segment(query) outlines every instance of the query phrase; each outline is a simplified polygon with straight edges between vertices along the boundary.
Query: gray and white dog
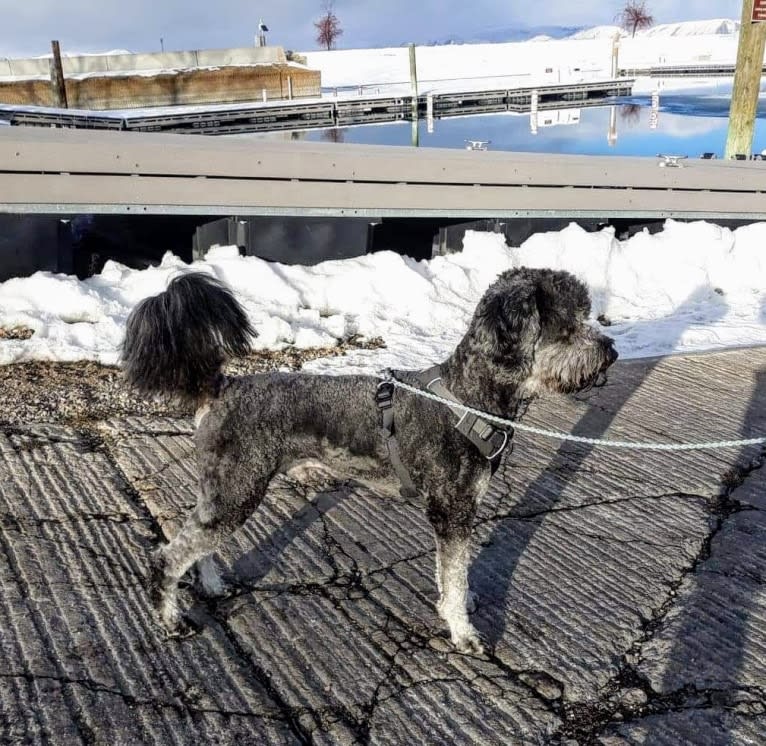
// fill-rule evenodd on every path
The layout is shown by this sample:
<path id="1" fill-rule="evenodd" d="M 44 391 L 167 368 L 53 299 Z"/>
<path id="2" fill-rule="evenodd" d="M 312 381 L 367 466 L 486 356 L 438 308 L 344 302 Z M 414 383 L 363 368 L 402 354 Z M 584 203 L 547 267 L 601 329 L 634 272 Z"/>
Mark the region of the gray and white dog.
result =
<path id="1" fill-rule="evenodd" d="M 229 378 L 220 371 L 227 357 L 247 353 L 254 331 L 240 305 L 224 285 L 206 274 L 190 273 L 173 278 L 165 292 L 142 301 L 129 316 L 122 354 L 125 378 L 140 391 L 183 398 L 197 405 L 196 445 L 200 480 L 199 500 L 177 535 L 153 555 L 152 594 L 162 624 L 172 636 L 190 631 L 177 605 L 177 582 L 198 561 L 203 590 L 213 594 L 223 590 L 220 581 L 207 557 L 254 512 L 276 473 L 293 473 L 313 459 L 355 474 L 366 465 L 395 480 L 381 434 L 376 394 L 380 380 L 370 376 L 327 376 L 276 372 Z M 611 341 L 588 323 L 590 301 L 586 287 L 567 272 L 521 268 L 501 273 L 481 299 L 466 333 L 451 356 L 438 367 L 444 385 L 465 404 L 512 419 L 523 402 L 546 391 L 573 392 L 594 385 L 618 356 Z M 483 652 L 479 636 L 469 620 L 468 572 L 471 530 L 479 500 L 487 489 L 491 473 L 489 461 L 455 426 L 455 417 L 446 406 L 399 389 L 392 403 L 400 458 L 427 507 L 436 542 L 437 610 L 448 626 L 457 650 L 477 654 Z M 395 371 L 398 380 L 419 386 L 418 371 Z"/>

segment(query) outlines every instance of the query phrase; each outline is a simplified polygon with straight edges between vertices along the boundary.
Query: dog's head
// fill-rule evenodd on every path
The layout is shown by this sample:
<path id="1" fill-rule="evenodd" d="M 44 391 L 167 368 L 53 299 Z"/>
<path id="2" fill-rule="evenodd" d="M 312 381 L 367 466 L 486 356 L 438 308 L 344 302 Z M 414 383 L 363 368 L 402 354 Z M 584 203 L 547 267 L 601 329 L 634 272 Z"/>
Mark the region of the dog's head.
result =
<path id="1" fill-rule="evenodd" d="M 506 382 L 515 384 L 520 397 L 534 396 L 547 391 L 570 392 L 583 390 L 605 379 L 605 371 L 618 358 L 612 340 L 589 324 L 590 300 L 586 286 L 569 272 L 544 269 L 519 268 L 502 273 L 488 289 L 478 305 L 469 333 L 474 351 L 491 357 L 494 366 L 500 366 L 506 373 Z"/>

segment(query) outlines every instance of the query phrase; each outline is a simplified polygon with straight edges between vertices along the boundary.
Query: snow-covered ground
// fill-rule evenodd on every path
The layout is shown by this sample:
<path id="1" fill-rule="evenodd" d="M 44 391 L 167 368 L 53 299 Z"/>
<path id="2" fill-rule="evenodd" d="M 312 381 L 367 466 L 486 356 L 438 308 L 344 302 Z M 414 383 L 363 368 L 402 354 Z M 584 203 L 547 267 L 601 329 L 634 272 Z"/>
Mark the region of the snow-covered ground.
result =
<path id="1" fill-rule="evenodd" d="M 613 40 L 619 36 L 618 66 L 629 69 L 661 65 L 735 63 L 739 23 L 725 18 L 654 26 L 631 37 L 616 26 L 603 26 L 579 32 L 571 37 L 559 40 L 535 38 L 525 42 L 420 46 L 416 50 L 419 93 L 488 89 L 589 81 L 611 77 Z M 308 67 L 321 70 L 323 88 L 363 87 L 365 94 L 376 91 L 390 95 L 409 92 L 409 53 L 406 47 L 320 51 L 306 52 Z M 689 87 L 690 81 L 676 80 L 667 82 L 675 88 Z"/>
<path id="2" fill-rule="evenodd" d="M 536 234 L 518 248 L 509 248 L 499 234 L 469 232 L 462 253 L 420 262 L 389 252 L 306 267 L 284 265 L 239 256 L 235 247 L 216 247 L 191 268 L 209 272 L 230 284 L 246 308 L 258 332 L 257 347 L 276 348 L 290 344 L 303 347 L 331 345 L 353 334 L 383 337 L 388 348 L 315 361 L 308 368 L 322 372 L 375 371 L 383 367 L 420 367 L 445 358 L 465 330 L 479 297 L 500 271 L 519 266 L 567 268 L 588 284 L 593 299 L 592 320 L 608 318 L 619 352 L 624 358 L 766 343 L 766 223 L 731 230 L 701 221 L 689 224 L 668 221 L 660 234 L 641 233 L 621 242 L 610 228 L 590 234 L 574 224 L 559 232 Z M 159 267 L 136 271 L 110 261 L 101 274 L 84 281 L 45 272 L 0 283 L 0 324 L 5 327 L 24 326 L 36 332 L 29 340 L 0 340 L 0 363 L 34 359 L 59 360 L 91 359 L 114 364 L 129 310 L 143 298 L 163 290 L 169 278 L 189 267 L 169 254 Z"/>

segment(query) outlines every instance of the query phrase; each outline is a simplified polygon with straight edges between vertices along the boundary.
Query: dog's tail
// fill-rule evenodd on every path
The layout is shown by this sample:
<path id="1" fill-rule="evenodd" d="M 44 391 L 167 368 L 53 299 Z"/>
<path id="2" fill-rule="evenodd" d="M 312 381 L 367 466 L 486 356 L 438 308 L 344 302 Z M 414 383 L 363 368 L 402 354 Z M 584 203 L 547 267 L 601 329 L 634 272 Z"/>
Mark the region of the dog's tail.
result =
<path id="1" fill-rule="evenodd" d="M 124 375 L 128 383 L 143 393 L 160 395 L 198 402 L 214 392 L 220 369 L 228 357 L 245 355 L 250 350 L 250 338 L 256 334 L 241 306 L 224 284 L 207 274 L 187 273 L 173 279 L 164 292 L 142 301 L 130 314 L 121 353 Z"/>

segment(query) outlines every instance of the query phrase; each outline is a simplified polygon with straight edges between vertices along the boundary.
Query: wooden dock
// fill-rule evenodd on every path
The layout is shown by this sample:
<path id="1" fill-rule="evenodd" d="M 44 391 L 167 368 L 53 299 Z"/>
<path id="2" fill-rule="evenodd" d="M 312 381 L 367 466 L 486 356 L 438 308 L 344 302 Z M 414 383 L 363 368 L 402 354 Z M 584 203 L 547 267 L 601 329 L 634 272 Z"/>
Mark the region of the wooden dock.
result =
<path id="1" fill-rule="evenodd" d="M 181 135 L 17 127 L 0 128 L 0 212 L 57 214 L 324 215 L 343 217 L 430 217 L 503 218 L 536 217 L 606 218 L 613 217 L 766 220 L 766 162 L 688 159 L 679 168 L 659 167 L 658 159 L 614 156 L 587 156 L 277 141 L 237 138 L 191 138 Z"/>

